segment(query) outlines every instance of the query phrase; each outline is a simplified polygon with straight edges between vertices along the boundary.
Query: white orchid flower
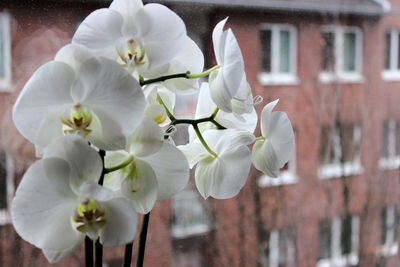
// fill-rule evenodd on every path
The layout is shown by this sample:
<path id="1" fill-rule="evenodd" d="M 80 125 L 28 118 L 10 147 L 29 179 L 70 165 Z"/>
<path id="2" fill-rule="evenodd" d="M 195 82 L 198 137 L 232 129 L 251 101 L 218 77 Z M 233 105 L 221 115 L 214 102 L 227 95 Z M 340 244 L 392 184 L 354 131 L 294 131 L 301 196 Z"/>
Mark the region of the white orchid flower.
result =
<path id="1" fill-rule="evenodd" d="M 252 150 L 252 158 L 254 166 L 259 170 L 271 177 L 277 177 L 279 169 L 283 167 L 286 162 L 288 162 L 294 152 L 295 142 L 293 129 L 290 121 L 285 112 L 271 112 L 278 102 L 276 99 L 275 101 L 271 102 L 264 107 L 261 114 L 261 128 L 262 138 L 256 141 Z"/>
<path id="2" fill-rule="evenodd" d="M 117 171 L 112 172 L 106 175 L 104 186 L 108 187 L 114 191 L 123 193 L 121 194 L 129 199 L 137 212 L 145 214 L 149 212 L 153 207 L 156 201 L 170 197 L 179 192 L 186 186 L 189 178 L 189 167 L 186 159 L 182 152 L 173 145 L 163 139 L 162 131 L 154 121 L 145 117 L 140 125 L 127 140 L 127 145 L 125 151 L 118 151 L 107 153 L 105 160 L 106 169 L 115 166 L 127 160 L 130 163 L 125 167 Z"/>
<path id="3" fill-rule="evenodd" d="M 231 198 L 238 194 L 240 190 L 245 184 L 250 169 L 251 161 L 251 154 L 248 145 L 254 142 L 254 136 L 250 133 L 244 130 L 234 129 L 228 129 L 224 130 L 208 130 L 203 133 L 204 140 L 215 155 L 210 154 L 197 138 L 194 142 L 178 147 L 186 156 L 192 168 L 196 163 L 195 180 L 197 188 L 200 193 L 205 199 L 211 196 L 218 199 L 224 199 Z"/>
<path id="4" fill-rule="evenodd" d="M 253 133 L 256 127 L 257 123 L 257 114 L 254 108 L 254 105 L 250 104 L 249 103 L 249 107 L 251 107 L 251 113 L 245 113 L 239 116 L 234 113 L 229 113 L 219 110 L 214 119 L 218 123 L 222 126 L 226 128 L 233 128 L 242 129 L 247 131 Z M 199 119 L 209 117 L 216 108 L 217 107 L 211 99 L 208 83 L 202 83 L 198 96 L 198 100 L 196 108 L 195 119 Z M 217 127 L 211 122 L 205 122 L 198 125 L 200 132 L 202 132 L 208 129 L 216 129 Z M 192 126 L 189 126 L 189 139 L 192 141 L 197 138 Z"/>
<path id="5" fill-rule="evenodd" d="M 232 112 L 232 100 L 236 95 L 242 84 L 243 76 L 245 75 L 244 70 L 244 61 L 237 41 L 231 29 L 223 31 L 224 26 L 227 20 L 227 18 L 217 24 L 214 29 L 212 37 L 217 64 L 221 67 L 211 73 L 209 79 L 211 96 L 215 104 L 222 110 L 226 112 Z"/>
<path id="6" fill-rule="evenodd" d="M 145 115 L 153 119 L 155 122 L 161 126 L 167 126 L 170 122 L 167 112 L 164 106 L 159 102 L 158 97 L 160 97 L 162 101 L 171 113 L 175 107 L 176 97 L 175 93 L 169 90 L 160 84 L 153 84 L 146 86 L 144 92 L 146 99 Z"/>
<path id="7" fill-rule="evenodd" d="M 149 78 L 158 76 L 168 70 L 168 62 L 176 56 L 185 44 L 186 34 L 186 29 L 184 24 L 180 17 L 175 13 L 163 5 L 157 4 L 151 4 L 143 5 L 142 0 L 114 0 L 109 8 L 105 8 L 94 11 L 81 23 L 73 37 L 72 43 L 85 45 L 98 55 L 110 58 L 117 61 L 132 71 L 136 71 L 143 76 Z"/>
<path id="8" fill-rule="evenodd" d="M 11 207 L 12 221 L 17 232 L 21 237 L 42 250 L 49 261 L 53 263 L 62 260 L 78 248 L 86 235 L 95 241 L 98 237 L 104 246 L 119 246 L 132 241 L 136 234 L 137 216 L 135 211 L 126 199 L 122 197 L 115 197 L 113 192 L 96 184 L 102 172 L 102 162 L 97 152 L 88 146 L 87 141 L 76 135 L 62 136 L 55 141 L 54 145 L 46 151 L 44 158 L 33 164 L 26 172 L 17 190 Z"/>
<path id="9" fill-rule="evenodd" d="M 55 137 L 68 133 L 77 133 L 83 136 L 97 147 L 107 150 L 122 149 L 125 145 L 125 137 L 133 131 L 140 122 L 143 115 L 145 105 L 144 96 L 138 82 L 127 72 L 116 63 L 104 58 L 91 58 L 82 63 L 78 72 L 64 62 L 49 62 L 39 68 L 33 75 L 24 87 L 13 108 L 13 119 L 16 126 L 23 136 L 39 147 L 47 147 Z"/>

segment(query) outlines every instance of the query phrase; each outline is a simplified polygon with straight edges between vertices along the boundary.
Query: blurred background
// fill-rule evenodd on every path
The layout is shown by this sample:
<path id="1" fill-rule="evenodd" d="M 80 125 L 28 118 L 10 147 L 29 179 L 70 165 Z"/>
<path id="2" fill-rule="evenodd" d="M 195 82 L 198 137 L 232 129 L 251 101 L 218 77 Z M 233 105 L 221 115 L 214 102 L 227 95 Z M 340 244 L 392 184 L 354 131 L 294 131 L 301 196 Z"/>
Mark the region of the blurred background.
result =
<path id="1" fill-rule="evenodd" d="M 163 3 L 179 14 L 186 23 L 188 34 L 202 48 L 208 67 L 215 65 L 211 36 L 213 27 L 222 19 L 229 16 L 227 27 L 232 28 L 242 50 L 248 80 L 255 95 L 262 95 L 264 103 L 256 107 L 259 113 L 266 103 L 279 98 L 277 109 L 287 112 L 295 130 L 296 140 L 296 153 L 280 172 L 279 178 L 273 179 L 252 168 L 245 187 L 235 198 L 227 200 L 202 199 L 191 182 L 185 190 L 172 199 L 158 202 L 151 213 L 145 260 L 145 266 L 175 266 L 179 267 L 224 266 L 290 267 L 295 266 L 400 266 L 399 252 L 400 168 L 400 0 L 162 0 L 145 2 Z M 18 237 L 10 223 L 9 207 L 16 188 L 26 168 L 35 160 L 34 147 L 17 133 L 11 118 L 11 108 L 18 94 L 33 72 L 42 64 L 53 59 L 56 52 L 69 42 L 79 23 L 93 10 L 108 6 L 111 1 L 95 0 L 1 0 L 0 6 L 0 266 L 50 266 L 40 251 Z M 196 95 L 181 97 L 176 108 L 180 117 L 189 117 L 195 113 Z M 105 267 L 122 266 L 124 248 L 105 249 Z M 83 266 L 84 253 L 80 250 L 67 259 L 52 266 Z M 178 145 L 187 142 L 188 137 L 183 128 L 174 136 Z M 256 136 L 261 134 L 257 127 Z"/>

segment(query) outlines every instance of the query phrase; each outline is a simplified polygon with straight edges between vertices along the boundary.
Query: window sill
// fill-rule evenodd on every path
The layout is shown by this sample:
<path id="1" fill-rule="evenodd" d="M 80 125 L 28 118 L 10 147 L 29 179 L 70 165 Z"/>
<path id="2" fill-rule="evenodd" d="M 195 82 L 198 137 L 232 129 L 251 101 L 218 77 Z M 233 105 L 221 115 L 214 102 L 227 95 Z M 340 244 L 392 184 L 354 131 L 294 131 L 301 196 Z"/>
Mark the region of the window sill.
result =
<path id="1" fill-rule="evenodd" d="M 390 70 L 385 70 L 381 72 L 381 76 L 384 81 L 393 82 L 400 81 L 400 71 L 398 70 L 394 71 Z"/>
<path id="2" fill-rule="evenodd" d="M 326 72 L 322 72 L 319 74 L 319 78 L 320 82 L 325 84 L 330 83 L 361 83 L 365 82 L 363 76 L 359 73 L 355 72 L 343 73 L 345 72 L 338 73 Z"/>
<path id="3" fill-rule="evenodd" d="M 177 239 L 181 239 L 186 238 L 197 235 L 201 235 L 209 232 L 209 226 L 205 224 L 197 224 L 199 225 L 195 225 L 184 227 L 180 227 L 178 226 L 172 227 L 171 234 L 172 237 Z"/>
<path id="4" fill-rule="evenodd" d="M 389 245 L 382 245 L 378 250 L 378 254 L 384 256 L 384 257 L 388 257 L 396 255 L 398 252 L 398 244 L 396 243 Z"/>
<path id="5" fill-rule="evenodd" d="M 0 92 L 12 92 L 12 86 L 9 80 L 4 79 L 0 79 Z"/>
<path id="6" fill-rule="evenodd" d="M 383 158 L 382 157 L 379 161 L 379 165 L 380 169 L 385 170 L 387 170 L 396 169 L 400 167 L 400 157 L 398 156 L 395 157 Z"/>
<path id="7" fill-rule="evenodd" d="M 9 213 L 8 210 L 2 209 L 4 210 L 0 210 L 0 225 L 5 225 L 11 223 L 11 218 Z"/>
<path id="8" fill-rule="evenodd" d="M 345 255 L 333 258 L 326 259 L 322 259 L 318 261 L 316 266 L 319 267 L 329 267 L 336 266 L 334 267 L 349 266 L 355 266 L 357 265 L 359 260 L 357 255 L 355 253 L 351 253 L 351 254 L 345 256 Z"/>
<path id="9" fill-rule="evenodd" d="M 363 168 L 361 167 L 359 163 L 345 163 L 343 164 L 330 164 L 321 166 L 318 171 L 318 175 L 320 179 L 326 179 L 344 177 L 354 175 L 358 175 L 362 173 L 363 172 Z"/>
<path id="10" fill-rule="evenodd" d="M 280 175 L 276 178 L 270 177 L 266 175 L 262 175 L 259 179 L 258 181 L 258 185 L 260 188 L 277 186 L 295 184 L 298 182 L 298 177 L 294 174 L 288 171 L 280 173 Z"/>
<path id="11" fill-rule="evenodd" d="M 259 73 L 258 76 L 259 83 L 262 85 L 298 85 L 299 81 L 298 77 L 293 74 L 279 74 L 263 73 Z"/>

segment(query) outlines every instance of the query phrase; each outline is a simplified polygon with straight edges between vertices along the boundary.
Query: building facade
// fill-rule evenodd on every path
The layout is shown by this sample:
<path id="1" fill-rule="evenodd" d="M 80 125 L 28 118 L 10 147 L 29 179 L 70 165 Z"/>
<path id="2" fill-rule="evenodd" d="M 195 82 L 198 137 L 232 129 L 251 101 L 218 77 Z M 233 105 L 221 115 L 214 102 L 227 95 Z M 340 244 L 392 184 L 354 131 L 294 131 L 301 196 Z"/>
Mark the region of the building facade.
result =
<path id="1" fill-rule="evenodd" d="M 324 1 L 253 0 L 245 1 L 205 0 L 160 0 L 180 14 L 187 23 L 188 33 L 206 53 L 209 67 L 214 64 L 210 32 L 218 21 L 229 16 L 227 26 L 232 28 L 242 50 L 248 80 L 255 95 L 262 95 L 265 104 L 274 99 L 280 99 L 277 109 L 287 112 L 295 130 L 296 152 L 292 159 L 281 171 L 278 179 L 268 177 L 252 168 L 246 185 L 237 197 L 227 200 L 201 200 L 192 184 L 175 198 L 158 203 L 151 215 L 145 265 L 170 266 L 400 266 L 398 247 L 398 233 L 400 206 L 400 107 L 400 1 L 357 0 L 353 1 Z M 56 1 L 46 0 L 31 5 L 29 1 L 11 1 L 0 4 L 0 99 L 2 108 L 0 202 L 0 259 L 4 266 L 46 266 L 46 261 L 39 251 L 20 239 L 10 224 L 8 208 L 18 182 L 29 162 L 34 161 L 33 148 L 19 136 L 12 124 L 10 109 L 19 91 L 38 66 L 52 59 L 59 48 L 68 43 L 79 22 L 91 11 L 109 3 L 98 1 Z M 105 249 L 106 266 L 121 266 L 123 249 Z M 55 266 L 80 266 L 84 255 L 79 252 Z"/>

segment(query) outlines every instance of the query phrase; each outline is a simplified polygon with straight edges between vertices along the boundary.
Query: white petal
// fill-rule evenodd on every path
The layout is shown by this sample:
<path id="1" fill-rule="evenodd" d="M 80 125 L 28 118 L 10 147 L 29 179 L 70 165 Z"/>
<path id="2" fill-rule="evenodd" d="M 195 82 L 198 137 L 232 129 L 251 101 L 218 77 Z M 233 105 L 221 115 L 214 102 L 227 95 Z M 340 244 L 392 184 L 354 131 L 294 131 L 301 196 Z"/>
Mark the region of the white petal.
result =
<path id="1" fill-rule="evenodd" d="M 212 35 L 213 44 L 214 48 L 214 52 L 217 60 L 217 64 L 222 64 L 223 52 L 223 44 L 224 40 L 222 40 L 223 33 L 223 29 L 228 18 L 228 17 L 218 23 L 214 28 Z"/>
<path id="2" fill-rule="evenodd" d="M 163 143 L 163 134 L 161 128 L 151 119 L 147 117 L 144 117 L 141 123 L 131 135 L 127 139 L 127 151 L 132 154 L 138 157 L 143 157 L 155 153 L 162 147 Z"/>
<path id="3" fill-rule="evenodd" d="M 191 142 L 190 144 L 178 146 L 178 149 L 182 151 L 186 158 L 189 164 L 190 169 L 191 168 L 200 160 L 206 155 L 207 157 L 208 153 L 200 142 Z"/>
<path id="4" fill-rule="evenodd" d="M 279 101 L 279 99 L 276 99 L 276 100 L 269 103 L 263 108 L 261 115 L 261 125 L 260 125 L 262 136 L 267 137 L 269 137 L 272 130 L 270 124 L 271 117 L 272 111 Z"/>
<path id="5" fill-rule="evenodd" d="M 240 146 L 246 146 L 254 142 L 255 138 L 250 132 L 244 130 L 234 129 L 218 130 L 208 130 L 203 133 L 203 136 L 206 142 L 215 153 L 220 154 L 227 152 L 225 151 L 236 150 Z"/>
<path id="6" fill-rule="evenodd" d="M 77 196 L 74 194 L 69 185 L 70 169 L 69 165 L 66 161 L 55 158 L 47 158 L 34 163 L 25 174 L 17 190 L 16 195 L 12 203 L 11 209 L 13 225 L 20 236 L 29 242 L 40 248 L 55 251 L 60 251 L 69 250 L 82 240 L 82 233 L 74 230 L 71 225 L 71 215 L 72 217 L 77 204 Z"/>
<path id="7" fill-rule="evenodd" d="M 107 201 L 111 199 L 114 195 L 113 191 L 98 184 L 94 182 L 90 181 L 86 181 L 80 186 L 79 191 L 80 195 L 87 199 L 93 199 L 97 201 Z"/>
<path id="8" fill-rule="evenodd" d="M 158 186 L 158 199 L 164 199 L 170 197 L 179 192 L 185 187 L 188 181 L 189 177 L 189 166 L 185 156 L 181 151 L 171 144 L 165 142 L 162 148 L 156 153 L 151 156 L 140 158 L 150 164 L 156 174 Z"/>
<path id="9" fill-rule="evenodd" d="M 80 44 L 94 50 L 98 53 L 99 51 L 104 52 L 104 54 L 96 54 L 99 56 L 107 56 L 111 54 L 109 53 L 115 54 L 115 58 L 117 58 L 116 45 L 118 41 L 122 36 L 122 29 L 123 19 L 121 15 L 117 12 L 111 9 L 103 8 L 95 11 L 88 15 L 78 28 L 73 37 L 72 43 Z"/>
<path id="10" fill-rule="evenodd" d="M 157 4 L 147 4 L 136 13 L 135 21 L 138 25 L 139 32 L 137 37 L 144 47 L 149 61 L 149 68 L 155 68 L 165 64 L 177 55 L 184 45 L 186 37 L 186 28 L 181 18 L 175 13 L 163 5 Z"/>
<path id="11" fill-rule="evenodd" d="M 105 217 L 106 223 L 100 233 L 100 242 L 105 246 L 118 246 L 126 244 L 133 241 L 136 235 L 137 229 L 137 215 L 132 206 L 125 198 L 113 198 L 109 200 L 101 203 L 105 210 Z"/>
<path id="12" fill-rule="evenodd" d="M 63 62 L 69 65 L 70 66 L 78 73 L 81 64 L 87 60 L 92 57 L 94 57 L 94 55 L 91 50 L 86 47 L 82 45 L 77 44 L 73 44 L 71 43 L 61 48 L 57 53 L 55 57 L 55 61 L 58 61 Z"/>
<path id="13" fill-rule="evenodd" d="M 209 84 L 205 82 L 201 84 L 200 92 L 199 90 L 198 100 L 196 108 L 195 118 L 197 119 L 206 117 L 210 116 L 215 109 L 217 107 L 213 101 L 212 102 L 211 95 L 209 89 Z"/>
<path id="14" fill-rule="evenodd" d="M 149 164 L 139 159 L 136 159 L 135 162 L 125 168 L 129 172 L 124 174 L 128 176 L 122 181 L 121 187 L 121 192 L 130 202 L 138 213 L 146 214 L 151 211 L 157 199 L 158 192 L 158 188 L 156 176 L 155 172 Z"/>
<path id="15" fill-rule="evenodd" d="M 19 96 L 13 108 L 13 119 L 16 126 L 23 136 L 37 145 L 42 146 L 46 146 L 54 138 L 62 134 L 62 126 L 60 122 L 55 123 L 66 108 L 69 108 L 72 103 L 71 92 L 71 86 L 75 79 L 75 74 L 72 68 L 66 64 L 61 62 L 49 62 L 42 66 L 34 73 L 25 86 Z M 41 139 L 41 135 L 46 135 L 47 140 Z"/>
<path id="16" fill-rule="evenodd" d="M 120 191 L 122 181 L 126 177 L 126 173 L 122 171 L 115 171 L 105 175 L 103 186 L 108 188 L 116 192 Z M 106 153 L 105 160 L 105 167 L 108 168 L 116 166 L 120 164 L 127 159 L 127 158 L 131 156 L 125 151 L 122 150 L 118 151 L 111 151 Z"/>
<path id="17" fill-rule="evenodd" d="M 122 15 L 124 22 L 124 32 L 125 34 L 130 33 L 136 33 L 136 28 L 134 22 L 134 18 L 138 10 L 142 8 L 143 4 L 141 0 L 114 0 L 111 4 L 109 8 L 116 11 Z"/>
<path id="18" fill-rule="evenodd" d="M 223 68 L 214 71 L 210 74 L 209 79 L 209 84 L 210 92 L 213 102 L 222 110 L 226 112 L 230 112 L 232 111 L 231 106 L 231 100 L 235 94 L 237 90 L 234 89 L 236 88 L 228 88 L 224 79 Z"/>
<path id="19" fill-rule="evenodd" d="M 133 131 L 142 119 L 145 106 L 145 102 L 143 93 L 139 84 L 131 75 L 115 62 L 104 58 L 96 59 L 92 58 L 83 63 L 80 70 L 80 78 L 83 88 L 75 87 L 73 93 L 76 102 L 82 102 L 92 109 L 103 123 L 105 123 L 102 116 L 106 114 L 107 120 L 112 120 L 122 129 L 122 134 L 127 135 Z M 103 126 L 103 132 L 110 131 Z M 76 92 L 76 90 L 83 90 L 83 92 Z"/>
<path id="20" fill-rule="evenodd" d="M 76 189 L 78 189 L 81 183 L 85 181 L 92 181 L 97 182 L 101 175 L 103 166 L 102 161 L 97 151 L 90 147 L 87 142 L 81 137 L 77 135 L 67 135 L 55 139 L 51 146 L 44 152 L 44 158 L 54 157 L 63 159 L 68 162 L 76 174 L 76 176 L 72 178 L 72 182 Z"/>
<path id="21" fill-rule="evenodd" d="M 65 250 L 59 251 L 53 250 L 49 250 L 43 249 L 43 253 L 46 258 L 50 263 L 54 263 L 58 262 L 62 260 L 68 256 L 78 248 L 81 244 L 84 238 L 84 235 L 82 235 L 80 240 L 76 242 L 75 246 L 72 247 Z"/>
<path id="22" fill-rule="evenodd" d="M 180 73 L 184 73 L 189 71 L 193 74 L 202 73 L 204 66 L 204 56 L 202 52 L 194 41 L 188 37 L 186 37 L 186 41 L 184 47 L 179 53 L 170 63 L 169 74 Z M 169 89 L 175 92 L 180 93 L 191 93 L 195 92 L 198 88 L 198 79 L 193 79 L 180 78 L 176 79 L 171 79 L 164 82 L 165 86 Z"/>
<path id="23" fill-rule="evenodd" d="M 277 163 L 277 159 L 276 154 L 270 142 L 262 140 L 257 140 L 253 146 L 252 151 L 252 161 L 256 169 L 260 170 L 261 171 L 267 175 L 271 177 L 277 177 L 279 168 Z"/>
<path id="24" fill-rule="evenodd" d="M 226 153 L 221 154 L 218 158 L 213 159 L 211 156 L 202 160 L 197 164 L 195 176 L 196 180 L 196 185 L 199 191 L 205 199 L 209 196 L 220 199 L 225 199 L 233 197 L 238 194 L 240 190 L 245 184 L 250 169 L 251 159 L 251 155 L 249 149 L 245 146 L 241 146 L 234 150 L 231 150 Z"/>

